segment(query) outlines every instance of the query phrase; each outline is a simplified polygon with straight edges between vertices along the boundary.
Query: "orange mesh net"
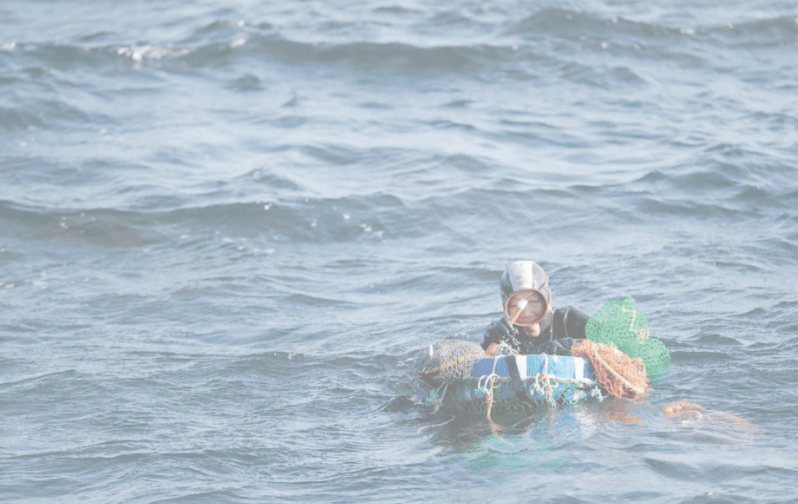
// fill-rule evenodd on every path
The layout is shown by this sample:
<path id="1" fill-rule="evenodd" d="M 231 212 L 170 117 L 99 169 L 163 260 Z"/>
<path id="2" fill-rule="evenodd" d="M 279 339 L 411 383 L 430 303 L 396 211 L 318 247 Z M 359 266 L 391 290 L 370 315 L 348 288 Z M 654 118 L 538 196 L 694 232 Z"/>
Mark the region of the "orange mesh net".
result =
<path id="1" fill-rule="evenodd" d="M 662 413 L 666 416 L 674 417 L 691 416 L 689 412 L 703 411 L 706 409 L 701 406 L 696 404 L 683 401 L 679 401 L 670 403 L 662 407 Z"/>
<path id="2" fill-rule="evenodd" d="M 727 444 L 735 444 L 753 442 L 761 433 L 759 427 L 741 416 L 736 414 L 723 411 L 707 409 L 697 404 L 682 401 L 678 401 L 662 406 L 663 416 L 677 424 L 691 441 Z"/>
<path id="3" fill-rule="evenodd" d="M 572 355 L 589 359 L 594 369 L 598 381 L 613 397 L 634 398 L 642 397 L 649 388 L 645 365 L 641 359 L 637 358 L 633 359 L 620 351 L 612 345 L 605 345 L 596 343 L 590 340 L 582 340 L 571 348 Z"/>

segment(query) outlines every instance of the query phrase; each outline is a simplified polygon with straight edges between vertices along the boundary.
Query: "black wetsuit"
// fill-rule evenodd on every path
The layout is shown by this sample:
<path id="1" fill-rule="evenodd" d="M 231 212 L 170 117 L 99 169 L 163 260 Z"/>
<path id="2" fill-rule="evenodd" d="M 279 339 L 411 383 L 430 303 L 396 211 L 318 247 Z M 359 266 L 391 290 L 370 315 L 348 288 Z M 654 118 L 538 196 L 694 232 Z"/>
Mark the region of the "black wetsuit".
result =
<path id="1" fill-rule="evenodd" d="M 528 337 L 520 326 L 511 326 L 505 316 L 491 323 L 484 334 L 481 346 L 487 350 L 492 343 L 506 343 L 520 354 L 547 354 L 566 353 L 575 342 L 575 340 L 586 338 L 585 328 L 590 316 L 582 310 L 569 306 L 554 311 L 549 325 L 536 337 L 532 338 Z"/>

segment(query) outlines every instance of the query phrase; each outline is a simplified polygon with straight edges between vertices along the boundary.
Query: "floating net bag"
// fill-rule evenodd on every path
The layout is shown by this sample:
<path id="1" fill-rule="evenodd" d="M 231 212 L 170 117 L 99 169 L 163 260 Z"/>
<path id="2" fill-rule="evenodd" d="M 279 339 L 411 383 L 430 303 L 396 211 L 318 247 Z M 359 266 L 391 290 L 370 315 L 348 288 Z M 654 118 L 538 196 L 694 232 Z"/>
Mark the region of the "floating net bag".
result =
<path id="1" fill-rule="evenodd" d="M 586 334 L 588 339 L 603 345 L 613 345 L 624 354 L 633 359 L 640 359 L 644 365 L 645 372 L 648 377 L 653 377 L 661 374 L 667 370 L 670 359 L 670 353 L 660 340 L 650 335 L 646 318 L 632 297 L 628 297 L 621 301 L 614 301 L 606 303 L 597 313 L 590 318 L 586 326 Z"/>
<path id="2" fill-rule="evenodd" d="M 421 351 L 416 359 L 416 369 L 421 378 L 436 385 L 450 384 L 469 377 L 472 370 L 474 361 L 483 357 L 485 353 L 479 344 L 468 340 L 446 339 Z"/>
<path id="3" fill-rule="evenodd" d="M 571 348 L 572 356 L 588 358 L 593 366 L 598 381 L 612 397 L 637 398 L 643 395 L 649 389 L 645 366 L 641 359 L 637 358 L 633 359 L 611 345 L 602 345 L 588 339 L 582 340 Z"/>
<path id="4" fill-rule="evenodd" d="M 743 417 L 736 414 L 724 411 L 706 409 L 697 404 L 681 401 L 666 404 L 661 409 L 663 416 L 676 423 L 685 433 L 690 440 L 705 442 L 709 440 L 726 444 L 737 444 L 753 442 L 761 433 L 760 428 Z"/>

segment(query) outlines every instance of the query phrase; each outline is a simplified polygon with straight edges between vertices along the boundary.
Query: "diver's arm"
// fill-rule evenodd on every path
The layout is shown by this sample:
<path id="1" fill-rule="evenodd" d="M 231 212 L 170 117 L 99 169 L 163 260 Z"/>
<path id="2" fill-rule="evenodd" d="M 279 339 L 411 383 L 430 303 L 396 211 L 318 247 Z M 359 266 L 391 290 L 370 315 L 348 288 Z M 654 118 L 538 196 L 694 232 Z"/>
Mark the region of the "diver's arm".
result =
<path id="1" fill-rule="evenodd" d="M 491 323 L 488 327 L 483 337 L 481 344 L 482 348 L 487 351 L 493 344 L 497 345 L 501 343 L 506 343 L 516 349 L 520 346 L 516 338 L 518 334 L 517 330 L 513 327 L 505 317 L 501 318 Z"/>
<path id="2" fill-rule="evenodd" d="M 555 310 L 552 324 L 553 340 L 582 339 L 586 338 L 585 328 L 590 317 L 586 312 L 572 306 Z M 568 349 L 574 342 L 570 342 L 567 346 Z"/>
<path id="3" fill-rule="evenodd" d="M 550 338 L 534 347 L 531 353 L 536 354 L 547 354 L 551 355 L 564 354 L 570 354 L 570 348 L 580 340 L 586 338 L 585 327 L 590 317 L 587 313 L 572 306 L 555 310 L 552 321 Z"/>

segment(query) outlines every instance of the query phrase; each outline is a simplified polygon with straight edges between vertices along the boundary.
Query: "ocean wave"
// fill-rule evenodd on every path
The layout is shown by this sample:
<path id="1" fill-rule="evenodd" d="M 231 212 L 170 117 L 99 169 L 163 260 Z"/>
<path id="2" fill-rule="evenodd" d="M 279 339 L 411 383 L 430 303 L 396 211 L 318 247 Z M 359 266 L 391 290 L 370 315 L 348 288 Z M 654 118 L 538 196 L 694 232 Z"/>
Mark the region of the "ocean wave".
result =
<path id="1" fill-rule="evenodd" d="M 545 7 L 521 19 L 500 18 L 485 22 L 478 16 L 449 11 L 436 12 L 428 19 L 416 19 L 420 34 L 415 43 L 403 38 L 376 40 L 369 36 L 356 36 L 355 23 L 349 29 L 281 30 L 271 23 L 246 23 L 242 20 L 214 19 L 196 28 L 187 36 L 169 42 L 153 41 L 130 44 L 111 43 L 109 33 L 90 34 L 70 42 L 3 42 L 2 51 L 7 54 L 26 55 L 54 68 L 65 69 L 78 66 L 98 67 L 112 64 L 121 57 L 135 67 L 152 66 L 176 69 L 229 64 L 242 58 L 268 59 L 290 65 L 349 65 L 355 68 L 389 69 L 404 74 L 454 72 L 495 68 L 506 62 L 557 60 L 563 62 L 584 49 L 602 51 L 623 48 L 635 50 L 623 54 L 636 59 L 644 58 L 693 60 L 692 65 L 705 59 L 698 45 L 735 42 L 751 48 L 792 45 L 798 40 L 798 25 L 794 17 L 782 16 L 733 24 L 673 27 L 661 22 L 655 23 L 557 7 Z M 442 20 L 462 26 L 462 38 L 445 45 L 423 34 L 425 29 Z M 489 35 L 474 38 L 473 31 Z M 557 41 L 568 41 L 570 46 L 558 45 Z"/>
<path id="2" fill-rule="evenodd" d="M 234 55 L 241 54 L 241 58 L 264 57 L 293 65 L 312 63 L 331 65 L 346 63 L 360 67 L 382 67 L 413 71 L 447 71 L 474 68 L 498 60 L 502 60 L 515 52 L 511 47 L 484 45 L 423 47 L 405 43 L 349 42 L 340 43 L 296 41 L 277 35 L 257 33 L 220 42 L 201 41 L 193 45 L 179 42 L 170 46 L 150 44 L 124 45 L 85 45 L 57 43 L 27 43 L 17 45 L 13 50 L 48 67 L 60 69 L 72 68 L 76 66 L 99 67 L 111 65 L 119 57 L 138 67 L 147 66 L 168 67 L 169 61 L 179 61 L 179 68 L 187 66 L 196 67 L 230 64 Z"/>
<path id="3" fill-rule="evenodd" d="M 13 52 L 9 57 L 19 64 L 26 64 L 37 63 L 42 66 L 35 66 L 28 71 L 38 68 L 48 68 L 67 71 L 79 66 L 94 67 L 100 66 L 109 61 L 106 56 L 110 53 L 111 48 L 87 45 L 76 43 L 42 41 L 40 42 L 26 42 L 17 44 Z"/>
<path id="4" fill-rule="evenodd" d="M 403 221 L 404 204 L 399 197 L 385 193 L 337 198 L 291 197 L 284 189 L 294 187 L 292 181 L 269 175 L 258 175 L 259 182 L 268 187 L 267 192 L 256 188 L 248 192 L 251 198 L 264 197 L 261 201 L 232 202 L 240 188 L 239 183 L 252 185 L 252 175 L 229 184 L 223 191 L 215 190 L 202 196 L 203 203 L 197 206 L 197 196 L 187 197 L 179 194 L 159 195 L 151 193 L 137 200 L 134 208 L 115 209 L 76 205 L 63 208 L 18 203 L 10 200 L 0 201 L 0 220 L 8 231 L 39 240 L 49 240 L 80 245 L 114 248 L 144 247 L 175 240 L 185 244 L 198 244 L 197 230 L 204 236 L 216 232 L 218 240 L 231 240 L 230 246 L 240 246 L 239 240 L 250 238 L 268 238 L 267 250 L 274 247 L 277 240 L 289 243 L 318 242 L 344 242 L 363 239 L 380 241 L 388 227 L 397 224 L 395 232 L 414 233 L 412 223 L 398 226 L 397 221 Z M 191 240 L 182 240 L 179 236 L 195 237 Z"/>
<path id="5" fill-rule="evenodd" d="M 64 127 L 85 127 L 97 121 L 98 117 L 91 112 L 75 105 L 67 98 L 41 98 L 34 100 L 29 100 L 25 98 L 19 98 L 23 102 L 18 106 L 0 107 L 0 129 L 11 133 L 20 132 L 35 132 L 39 130 L 54 130 Z M 27 146 L 30 144 L 25 140 L 19 140 L 18 146 Z M 99 119 L 104 118 L 101 113 Z M 15 138 L 26 138 L 23 136 Z"/>
<path id="6" fill-rule="evenodd" d="M 792 16 L 781 16 L 769 18 L 745 21 L 738 23 L 726 23 L 722 25 L 709 26 L 699 31 L 699 33 L 705 33 L 723 44 L 731 43 L 749 49 L 758 49 L 772 47 L 782 48 L 798 42 L 798 17 Z"/>
<path id="7" fill-rule="evenodd" d="M 481 160 L 467 156 L 442 158 L 434 171 L 431 166 L 387 171 L 386 175 L 396 177 L 391 192 L 340 192 L 341 196 L 310 195 L 306 181 L 289 173 L 263 167 L 221 182 L 199 184 L 187 191 L 164 192 L 155 186 L 124 192 L 135 197 L 113 209 L 77 203 L 55 208 L 42 202 L 0 201 L 0 218 L 14 234 L 101 247 L 143 247 L 176 240 L 182 235 L 194 237 L 183 245 L 202 246 L 201 235 L 221 233 L 217 238 L 230 237 L 237 246 L 241 239 L 267 239 L 270 244 L 261 243 L 266 249 L 278 247 L 281 240 L 291 243 L 331 243 L 393 239 L 458 235 L 464 244 L 475 238 L 464 226 L 478 212 L 509 223 L 534 209 L 536 230 L 552 232 L 579 224 L 581 212 L 602 211 L 612 207 L 621 220 L 635 216 L 721 218 L 731 222 L 748 221 L 756 212 L 777 211 L 788 222 L 796 218 L 790 203 L 798 190 L 793 186 L 760 183 L 761 177 L 774 175 L 738 162 L 698 168 L 705 162 L 693 161 L 675 167 L 652 170 L 628 184 L 610 178 L 606 183 L 576 184 L 577 176 L 530 178 L 528 173 L 506 172 L 507 177 L 475 183 L 474 175 L 481 173 L 486 165 Z M 116 192 L 114 181 L 94 181 L 97 190 Z M 409 188 L 423 182 L 428 189 L 414 196 Z M 741 151 L 720 148 L 723 158 Z M 712 147 L 704 154 L 711 160 L 718 150 Z M 613 226 L 613 218 L 604 224 Z"/>
<path id="8" fill-rule="evenodd" d="M 353 209 L 360 206 L 356 198 L 336 202 L 315 201 L 301 202 L 237 203 L 209 205 L 164 212 L 158 216 L 158 221 L 168 225 L 178 225 L 184 229 L 211 229 L 222 230 L 240 237 L 255 236 L 270 237 L 278 241 L 285 240 L 289 243 L 318 242 L 335 242 L 350 241 L 371 233 L 378 234 L 385 228 L 373 217 L 367 222 L 350 218 L 357 211 Z"/>
<path id="9" fill-rule="evenodd" d="M 51 240 L 93 246 L 116 248 L 144 247 L 170 240 L 184 241 L 178 235 L 189 237 L 202 230 L 204 235 L 216 236 L 222 245 L 229 240 L 231 246 L 239 245 L 241 239 L 260 237 L 275 241 L 284 240 L 288 243 L 317 242 L 343 242 L 366 238 L 379 240 L 386 228 L 379 215 L 391 216 L 390 207 L 396 199 L 391 196 L 377 195 L 370 197 L 357 197 L 334 200 L 322 200 L 212 204 L 172 209 L 134 211 L 97 208 L 75 209 L 56 209 L 24 206 L 7 201 L 0 201 L 0 219 L 8 230 L 40 240 Z M 188 242 L 197 244 L 196 237 Z"/>
<path id="10" fill-rule="evenodd" d="M 266 56 L 283 63 L 294 65 L 312 63 L 324 65 L 336 65 L 345 64 L 361 68 L 380 68 L 391 69 L 405 73 L 431 72 L 435 73 L 472 70 L 487 66 L 493 66 L 494 62 L 511 58 L 514 52 L 512 48 L 482 44 L 463 46 L 421 46 L 398 42 L 347 42 L 341 43 L 296 41 L 277 36 L 255 35 L 249 38 L 246 49 L 253 56 Z"/>
<path id="11" fill-rule="evenodd" d="M 520 48 L 511 41 L 475 42 L 471 41 L 449 45 L 430 44 L 425 45 L 396 41 L 379 42 L 369 41 L 315 41 L 289 38 L 280 34 L 254 32 L 231 37 L 223 41 L 179 41 L 169 44 L 144 43 L 131 45 L 105 44 L 51 43 L 47 42 L 18 44 L 14 50 L 15 56 L 47 68 L 62 70 L 78 68 L 116 68 L 122 61 L 131 69 L 150 69 L 179 72 L 186 68 L 229 66 L 248 61 L 296 66 L 316 65 L 320 68 L 344 65 L 354 69 L 381 69 L 396 72 L 400 75 L 412 75 L 420 73 L 459 73 L 477 70 L 495 69 L 503 63 L 557 59 L 555 54 L 543 54 L 530 47 Z"/>
<path id="12" fill-rule="evenodd" d="M 4 130 L 8 132 L 21 131 L 29 130 L 33 128 L 43 128 L 45 124 L 40 115 L 31 112 L 25 107 L 0 107 L 0 129 Z"/>
<path id="13" fill-rule="evenodd" d="M 797 192 L 796 183 L 789 175 L 793 170 L 788 164 L 774 163 L 775 158 L 772 154 L 740 145 L 720 143 L 708 146 L 694 153 L 688 160 L 677 163 L 667 168 L 658 168 L 635 180 L 634 186 L 645 190 L 647 194 L 639 202 L 641 210 L 654 215 L 661 212 L 677 215 L 744 217 L 756 212 L 792 210 L 793 206 L 791 202 Z M 666 195 L 681 195 L 676 197 Z"/>
<path id="14" fill-rule="evenodd" d="M 533 37 L 549 36 L 584 41 L 589 38 L 602 38 L 606 40 L 622 40 L 629 37 L 639 43 L 667 46 L 676 41 L 688 41 L 692 38 L 707 40 L 721 38 L 727 41 L 734 40 L 757 47 L 775 44 L 789 44 L 798 40 L 798 19 L 794 16 L 778 16 L 752 20 L 744 19 L 738 23 L 720 22 L 709 23 L 701 22 L 675 26 L 666 20 L 657 22 L 636 20 L 633 16 L 608 16 L 595 12 L 557 7 L 546 7 L 522 19 L 514 21 L 504 32 L 511 35 L 521 35 Z"/>
<path id="15" fill-rule="evenodd" d="M 552 7 L 546 7 L 535 13 L 515 22 L 505 30 L 510 35 L 549 36 L 574 40 L 585 40 L 588 36 L 625 34 L 635 36 L 640 39 L 659 38 L 665 36 L 677 37 L 683 35 L 680 30 L 652 23 L 640 22 L 617 17 L 606 17 L 586 11 L 581 11 Z"/>
<path id="16" fill-rule="evenodd" d="M 300 353 L 279 351 L 270 351 L 251 355 L 244 355 L 227 359 L 223 368 L 214 370 L 213 376 L 217 378 L 232 378 L 240 380 L 249 376 L 255 378 L 259 377 L 282 378 L 287 381 L 294 377 L 303 375 L 314 370 L 318 364 L 316 359 Z"/>
<path id="17" fill-rule="evenodd" d="M 141 247 L 158 243 L 163 241 L 163 236 L 153 229 L 153 217 L 138 212 L 102 209 L 76 210 L 57 210 L 24 206 L 7 201 L 0 201 L 0 221 L 4 221 L 4 227 L 8 230 L 14 230 L 16 234 L 27 236 L 40 240 L 63 242 L 109 248 L 118 248 Z"/>
<path id="18" fill-rule="evenodd" d="M 691 198 L 663 200 L 658 197 L 650 197 L 648 198 L 643 198 L 638 205 L 639 210 L 644 214 L 650 216 L 688 217 L 724 219 L 730 222 L 737 219 L 742 219 L 748 216 L 750 212 L 743 209 L 737 209 L 732 207 L 733 203 L 731 201 L 726 204 L 718 203 L 710 203 L 697 201 Z"/>

